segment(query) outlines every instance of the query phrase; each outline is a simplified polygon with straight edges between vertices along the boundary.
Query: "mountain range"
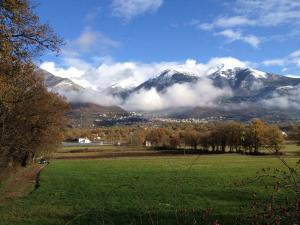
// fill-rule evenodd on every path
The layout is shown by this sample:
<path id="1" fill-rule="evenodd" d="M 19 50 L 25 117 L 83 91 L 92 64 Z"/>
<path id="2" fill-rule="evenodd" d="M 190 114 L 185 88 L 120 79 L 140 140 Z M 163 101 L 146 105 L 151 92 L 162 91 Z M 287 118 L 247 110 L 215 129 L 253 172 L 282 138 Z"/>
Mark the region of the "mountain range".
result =
<path id="1" fill-rule="evenodd" d="M 241 68 L 237 67 L 233 69 L 224 70 L 220 69 L 206 77 L 211 80 L 214 86 L 221 89 L 227 89 L 233 92 L 231 97 L 226 99 L 227 104 L 229 102 L 235 103 L 256 102 L 266 100 L 274 97 L 275 96 L 288 96 L 294 91 L 298 90 L 300 82 L 300 78 L 292 78 L 275 74 L 268 73 L 248 68 Z M 175 70 L 164 70 L 161 74 L 154 78 L 148 80 L 136 87 L 129 90 L 120 89 L 118 93 L 115 91 L 111 94 L 120 96 L 124 99 L 134 93 L 144 90 L 149 90 L 153 88 L 162 93 L 175 84 L 191 84 L 196 83 L 202 79 L 200 76 L 190 73 L 179 72 Z M 221 100 L 224 102 L 225 98 Z"/>
<path id="2" fill-rule="evenodd" d="M 226 89 L 226 93 L 221 91 L 221 95 L 216 97 L 213 104 L 208 106 L 202 105 L 175 106 L 170 105 L 164 108 L 152 111 L 153 114 L 159 114 L 163 112 L 169 116 L 178 118 L 192 117 L 203 118 L 220 117 L 230 119 L 247 120 L 256 117 L 274 121 L 279 121 L 287 119 L 300 120 L 300 78 L 293 78 L 272 73 L 264 72 L 250 68 L 242 68 L 238 67 L 232 68 L 221 67 L 205 76 L 194 73 L 172 70 L 171 69 L 163 71 L 159 74 L 135 87 L 128 89 L 120 88 L 117 83 L 98 94 L 101 95 L 108 95 L 119 100 L 121 106 L 126 106 L 126 101 L 132 97 L 146 91 L 155 90 L 159 95 L 170 94 L 171 87 L 183 85 L 190 87 L 188 90 L 194 88 L 197 93 L 203 89 L 201 95 L 205 97 L 205 86 L 192 86 L 198 83 L 205 81 L 217 91 Z M 68 79 L 55 76 L 47 72 L 44 72 L 44 78 L 46 87 L 50 90 L 66 96 L 70 93 L 82 93 L 91 91 L 80 86 Z M 76 99 L 72 99 L 71 102 L 75 103 Z M 89 103 L 85 100 L 80 103 Z"/>

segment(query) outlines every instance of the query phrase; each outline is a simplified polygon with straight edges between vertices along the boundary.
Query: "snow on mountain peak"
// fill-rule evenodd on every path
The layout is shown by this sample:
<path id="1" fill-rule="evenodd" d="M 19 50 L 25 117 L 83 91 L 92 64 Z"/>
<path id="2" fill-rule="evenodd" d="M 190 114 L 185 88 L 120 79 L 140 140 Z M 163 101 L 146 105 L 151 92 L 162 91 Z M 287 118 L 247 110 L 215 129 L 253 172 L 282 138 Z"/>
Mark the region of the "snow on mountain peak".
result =
<path id="1" fill-rule="evenodd" d="M 171 78 L 173 75 L 178 74 L 189 76 L 197 76 L 194 73 L 185 71 L 180 71 L 173 69 L 168 69 L 166 70 L 165 70 L 156 76 L 157 79 L 158 77 L 165 78 Z"/>
<path id="2" fill-rule="evenodd" d="M 213 73 L 215 78 L 215 76 L 220 76 L 225 78 L 228 79 L 236 79 L 236 75 L 241 71 L 248 71 L 250 75 L 257 79 L 262 79 L 267 78 L 267 73 L 255 69 L 249 68 L 235 67 L 233 68 L 225 66 L 220 66 L 216 72 L 214 73 Z"/>
<path id="3" fill-rule="evenodd" d="M 254 69 L 251 68 L 250 71 L 251 71 L 251 75 L 252 75 L 256 78 L 261 79 L 262 78 L 266 78 L 267 77 L 267 73 Z"/>
<path id="4" fill-rule="evenodd" d="M 219 66 L 221 67 L 218 67 L 217 71 L 216 71 L 212 74 L 216 74 L 213 76 L 219 76 L 223 77 L 227 79 L 231 79 L 235 78 L 236 74 L 237 71 L 242 69 L 238 67 L 233 68 L 229 68 L 223 65 Z"/>
<path id="5" fill-rule="evenodd" d="M 175 74 L 179 72 L 173 69 L 168 69 L 166 70 L 165 70 L 156 77 L 165 77 L 168 78 L 166 77 L 171 77 Z"/>

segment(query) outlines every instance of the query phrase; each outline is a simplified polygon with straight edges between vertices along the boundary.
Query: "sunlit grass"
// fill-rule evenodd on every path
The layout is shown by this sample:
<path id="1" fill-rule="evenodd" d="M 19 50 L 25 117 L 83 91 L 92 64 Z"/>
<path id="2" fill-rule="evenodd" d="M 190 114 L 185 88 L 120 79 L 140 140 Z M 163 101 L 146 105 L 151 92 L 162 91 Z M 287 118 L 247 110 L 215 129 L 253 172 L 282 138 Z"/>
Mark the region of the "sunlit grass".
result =
<path id="1" fill-rule="evenodd" d="M 50 163 L 42 173 L 41 178 L 41 187 L 26 197 L 1 206 L 0 213 L 1 224 L 24 224 L 28 225 L 45 224 L 64 224 L 73 219 L 72 224 L 141 224 L 141 219 L 146 221 L 142 224 L 147 224 L 147 212 L 151 209 L 155 209 L 156 216 L 160 224 L 176 224 L 175 210 L 180 208 L 193 209 L 204 209 L 208 207 L 213 207 L 213 217 L 218 218 L 225 224 L 229 224 L 239 216 L 241 206 L 249 204 L 251 193 L 256 191 L 259 199 L 268 198 L 268 191 L 265 187 L 265 183 L 254 183 L 241 188 L 235 187 L 234 182 L 244 180 L 250 177 L 254 177 L 257 171 L 267 167 L 281 167 L 279 160 L 271 157 L 254 157 L 235 155 L 218 156 L 138 158 L 132 159 L 128 158 L 118 159 L 88 160 L 59 160 Z M 295 162 L 297 158 L 289 158 L 290 163 Z"/>

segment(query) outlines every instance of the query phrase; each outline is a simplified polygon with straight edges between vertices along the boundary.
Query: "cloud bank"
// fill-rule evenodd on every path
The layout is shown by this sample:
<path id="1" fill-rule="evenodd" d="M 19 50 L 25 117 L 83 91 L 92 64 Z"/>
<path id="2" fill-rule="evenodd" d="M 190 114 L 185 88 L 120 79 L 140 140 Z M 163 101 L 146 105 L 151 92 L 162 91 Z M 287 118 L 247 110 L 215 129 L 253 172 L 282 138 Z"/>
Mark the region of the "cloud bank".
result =
<path id="1" fill-rule="evenodd" d="M 271 98 L 263 101 L 262 103 L 267 106 L 272 107 L 276 107 L 284 109 L 293 109 L 300 110 L 300 85 L 297 86 L 292 88 L 287 87 L 287 90 L 284 91 L 288 92 L 284 95 L 280 95 L 279 93 L 275 93 Z"/>
<path id="2" fill-rule="evenodd" d="M 197 83 L 193 84 L 175 84 L 162 93 L 157 91 L 155 88 L 148 90 L 143 89 L 138 92 L 131 95 L 129 97 L 122 105 L 125 109 L 132 110 L 143 110 L 147 111 L 160 110 L 171 108 L 184 107 L 194 107 L 199 106 L 212 107 L 216 106 L 217 102 L 220 97 L 231 96 L 232 94 L 231 89 L 222 89 L 215 87 L 212 83 L 212 81 L 205 77 L 202 77 Z"/>
<path id="3" fill-rule="evenodd" d="M 131 61 L 127 62 L 116 62 L 109 60 L 103 62 L 98 66 L 94 67 L 93 65 L 81 62 L 68 61 L 68 66 L 62 68 L 53 62 L 45 62 L 40 65 L 41 68 L 57 76 L 67 78 L 88 89 L 78 92 L 71 92 L 59 93 L 66 96 L 69 101 L 90 102 L 102 105 L 119 105 L 128 110 L 160 110 L 168 108 L 177 107 L 206 106 L 214 106 L 221 96 L 227 96 L 231 95 L 231 91 L 226 89 L 221 89 L 214 87 L 210 80 L 206 76 L 220 69 L 229 69 L 237 67 L 246 67 L 251 64 L 231 57 L 225 57 L 223 58 L 213 58 L 204 64 L 192 59 L 189 59 L 183 62 L 167 62 L 145 63 L 135 62 Z M 155 89 L 146 90 L 142 90 L 129 96 L 125 101 L 119 98 L 106 94 L 105 90 L 113 86 L 114 87 L 128 89 L 136 86 L 151 78 L 156 76 L 166 69 L 173 69 L 182 72 L 189 72 L 195 74 L 200 78 L 198 83 L 192 84 L 176 84 L 168 88 L 163 92 L 159 92 Z"/>
<path id="4" fill-rule="evenodd" d="M 125 88 L 130 88 L 138 85 L 162 72 L 163 70 L 172 69 L 182 72 L 189 72 L 197 75 L 198 76 L 204 76 L 212 73 L 221 68 L 228 69 L 238 67 L 247 67 L 251 65 L 251 63 L 246 61 L 242 61 L 232 57 L 223 57 L 219 58 L 218 57 L 210 59 L 207 63 L 198 62 L 193 59 L 189 59 L 183 62 L 164 62 L 144 63 L 132 61 L 122 62 L 115 62 L 111 60 L 104 60 L 98 67 L 79 60 L 65 60 L 65 66 L 60 66 L 53 62 L 44 62 L 39 66 L 44 69 L 57 76 L 68 78 L 80 85 L 85 87 L 100 91 L 117 84 L 118 87 Z"/>
<path id="5" fill-rule="evenodd" d="M 154 111 L 180 107 L 193 107 L 198 106 L 213 107 L 217 106 L 220 98 L 232 96 L 232 90 L 219 88 L 213 85 L 211 80 L 207 76 L 220 69 L 226 70 L 238 67 L 251 67 L 252 63 L 243 61 L 230 57 L 225 57 L 221 58 L 213 58 L 205 63 L 198 62 L 192 59 L 189 59 L 183 62 L 164 62 L 144 63 L 132 61 L 124 62 L 115 62 L 110 59 L 103 60 L 98 66 L 79 60 L 66 60 L 67 64 L 64 66 L 60 66 L 53 62 L 43 62 L 40 67 L 57 76 L 68 78 L 80 85 L 87 88 L 80 91 L 71 91 L 61 92 L 69 101 L 76 102 L 89 102 L 101 105 L 118 105 L 127 110 L 142 111 Z M 172 69 L 181 72 L 189 72 L 199 77 L 199 81 L 193 84 L 189 83 L 175 84 L 160 92 L 154 88 L 150 89 L 142 89 L 131 94 L 125 100 L 119 97 L 111 95 L 109 91 L 112 88 L 122 89 L 126 90 L 135 87 L 149 79 L 158 75 L 166 69 Z M 285 108 L 283 109 L 291 108 L 300 109 L 300 85 L 295 88 L 286 87 L 280 90 L 268 99 L 261 102 L 262 106 Z M 289 54 L 285 60 L 296 59 L 300 54 L 299 50 Z M 258 82 L 251 87 L 253 91 L 260 89 L 262 84 Z M 233 107 L 242 107 L 242 105 L 236 105 Z M 284 91 L 288 90 L 288 96 Z"/>

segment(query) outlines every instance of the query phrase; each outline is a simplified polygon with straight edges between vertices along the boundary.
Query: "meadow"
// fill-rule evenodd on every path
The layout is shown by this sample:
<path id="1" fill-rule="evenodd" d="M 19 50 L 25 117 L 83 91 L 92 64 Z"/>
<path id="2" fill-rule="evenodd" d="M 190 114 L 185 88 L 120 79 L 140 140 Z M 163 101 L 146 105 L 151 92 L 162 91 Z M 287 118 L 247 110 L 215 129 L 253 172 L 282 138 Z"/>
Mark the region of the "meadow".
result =
<path id="1" fill-rule="evenodd" d="M 247 214 L 254 191 L 259 201 L 266 201 L 270 196 L 270 186 L 274 183 L 270 180 L 266 180 L 247 183 L 241 186 L 236 186 L 235 182 L 239 182 L 254 178 L 257 172 L 265 168 L 284 168 L 279 160 L 271 156 L 245 156 L 232 154 L 228 155 L 195 156 L 147 157 L 82 160 L 55 160 L 45 167 L 41 174 L 39 188 L 35 190 L 32 188 L 27 196 L 0 205 L 0 220 L 2 225 L 73 224 L 91 225 L 95 224 L 154 224 L 158 225 L 181 224 L 193 224 L 192 221 L 198 221 L 194 224 L 212 224 L 215 219 L 219 219 L 221 225 L 243 224 L 244 212 L 240 207 L 245 207 Z M 203 211 L 210 207 L 212 211 L 207 221 L 202 221 Z M 287 162 L 294 164 L 298 158 L 289 157 Z"/>

